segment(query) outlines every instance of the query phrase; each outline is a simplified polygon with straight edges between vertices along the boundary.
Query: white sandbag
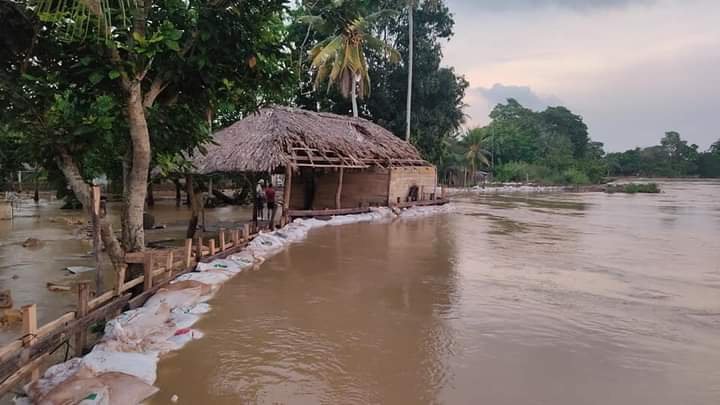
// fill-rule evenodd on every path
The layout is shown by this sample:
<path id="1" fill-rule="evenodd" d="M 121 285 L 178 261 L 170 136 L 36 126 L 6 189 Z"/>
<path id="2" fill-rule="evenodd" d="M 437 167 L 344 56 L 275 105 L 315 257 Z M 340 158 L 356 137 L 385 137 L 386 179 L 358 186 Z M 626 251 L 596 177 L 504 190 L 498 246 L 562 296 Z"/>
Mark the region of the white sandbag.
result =
<path id="1" fill-rule="evenodd" d="M 203 291 L 199 288 L 188 288 L 190 289 L 174 290 L 161 290 L 147 300 L 143 307 L 146 310 L 157 311 L 161 305 L 165 304 L 171 309 L 194 306 L 199 301 Z"/>
<path id="2" fill-rule="evenodd" d="M 155 382 L 158 357 L 156 352 L 136 353 L 119 352 L 100 350 L 97 345 L 90 353 L 83 357 L 82 364 L 97 374 L 112 372 L 118 372 L 134 376 L 146 383 L 151 385 Z"/>
<path id="3" fill-rule="evenodd" d="M 211 285 L 216 285 L 221 284 L 225 282 L 230 278 L 229 274 L 222 272 L 213 272 L 208 271 L 204 272 L 192 272 L 184 274 L 175 279 L 178 281 L 182 281 L 189 280 L 196 281 Z"/>
<path id="4" fill-rule="evenodd" d="M 39 398 L 44 396 L 56 386 L 73 376 L 79 369 L 82 363 L 82 358 L 73 358 L 71 360 L 49 367 L 37 382 L 26 385 L 24 390 L 33 398 Z"/>
<path id="5" fill-rule="evenodd" d="M 256 259 L 252 252 L 247 250 L 242 251 L 242 252 L 228 256 L 228 260 L 235 262 L 241 269 L 244 269 L 254 265 L 256 261 Z"/>
<path id="6" fill-rule="evenodd" d="M 218 269 L 227 271 L 233 273 L 237 273 L 241 271 L 239 264 L 232 260 L 224 259 L 216 259 L 211 262 L 207 263 L 198 263 L 195 271 L 200 272 L 211 270 L 216 270 Z"/>

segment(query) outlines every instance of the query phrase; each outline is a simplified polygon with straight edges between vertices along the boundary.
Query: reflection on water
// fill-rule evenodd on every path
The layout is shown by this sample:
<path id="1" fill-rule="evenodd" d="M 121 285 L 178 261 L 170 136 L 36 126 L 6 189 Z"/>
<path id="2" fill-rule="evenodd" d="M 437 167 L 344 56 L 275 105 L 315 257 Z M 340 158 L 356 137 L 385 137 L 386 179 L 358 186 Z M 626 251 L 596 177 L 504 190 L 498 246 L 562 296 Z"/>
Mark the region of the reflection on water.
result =
<path id="1" fill-rule="evenodd" d="M 207 335 L 160 363 L 158 384 L 162 390 L 151 403 L 168 403 L 175 393 L 183 403 L 404 404 L 424 403 L 551 404 L 720 404 L 720 183 L 664 183 L 664 195 L 574 194 L 519 196 L 465 196 L 457 204 L 456 214 L 387 224 L 363 224 L 315 230 L 307 240 L 269 260 L 260 270 L 244 273 L 228 283 L 211 302 L 215 309 L 197 325 Z"/>

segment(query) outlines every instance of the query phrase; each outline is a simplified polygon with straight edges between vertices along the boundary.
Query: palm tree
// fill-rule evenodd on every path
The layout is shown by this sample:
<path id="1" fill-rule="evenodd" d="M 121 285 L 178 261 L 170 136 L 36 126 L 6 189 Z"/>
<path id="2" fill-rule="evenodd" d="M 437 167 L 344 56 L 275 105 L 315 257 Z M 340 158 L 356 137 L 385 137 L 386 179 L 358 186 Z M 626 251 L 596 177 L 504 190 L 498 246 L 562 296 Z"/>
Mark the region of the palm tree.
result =
<path id="1" fill-rule="evenodd" d="M 476 128 L 469 131 L 466 135 L 462 142 L 466 149 L 465 156 L 468 168 L 474 179 L 478 168 L 481 164 L 490 167 L 490 162 L 487 157 L 490 153 L 486 150 L 483 147 L 487 139 L 487 135 L 485 130 L 481 128 Z"/>
<path id="2" fill-rule="evenodd" d="M 316 90 L 328 78 L 328 86 L 337 85 L 341 94 L 346 98 L 352 98 L 353 117 L 358 117 L 357 97 L 363 98 L 370 93 L 370 81 L 367 63 L 365 56 L 365 46 L 386 54 L 392 63 L 400 62 L 400 55 L 398 51 L 381 40 L 371 35 L 370 30 L 371 24 L 379 18 L 394 11 L 383 10 L 366 17 L 357 17 L 350 21 L 344 23 L 326 38 L 313 47 L 309 52 L 312 68 L 317 70 L 315 84 Z M 327 25 L 323 17 L 315 16 L 303 16 L 300 21 L 320 27 Z"/>

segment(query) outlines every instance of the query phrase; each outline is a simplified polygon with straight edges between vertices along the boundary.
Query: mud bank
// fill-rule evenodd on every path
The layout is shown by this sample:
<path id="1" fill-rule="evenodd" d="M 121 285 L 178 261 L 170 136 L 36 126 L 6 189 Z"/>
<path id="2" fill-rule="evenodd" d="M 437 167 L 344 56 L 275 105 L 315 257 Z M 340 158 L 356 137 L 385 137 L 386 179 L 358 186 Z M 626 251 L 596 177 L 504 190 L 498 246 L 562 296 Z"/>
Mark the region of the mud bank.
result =
<path id="1" fill-rule="evenodd" d="M 226 258 L 198 264 L 194 272 L 179 276 L 166 287 L 160 290 L 141 307 L 123 313 L 106 324 L 104 335 L 87 355 L 50 367 L 37 382 L 24 386 L 26 396 L 15 398 L 15 403 L 22 404 L 42 403 L 49 404 L 80 403 L 87 404 L 123 404 L 140 403 L 158 391 L 154 385 L 157 375 L 157 365 L 161 356 L 180 349 L 189 341 L 201 338 L 203 334 L 192 326 L 211 308 L 207 301 L 211 299 L 223 283 L 245 270 L 258 267 L 268 258 L 278 253 L 290 244 L 302 241 L 313 228 L 364 222 L 391 221 L 397 219 L 408 219 L 449 212 L 453 209 L 451 205 L 396 210 L 385 208 L 373 209 L 371 213 L 333 217 L 328 220 L 297 220 L 280 230 L 260 234 L 242 251 Z"/>

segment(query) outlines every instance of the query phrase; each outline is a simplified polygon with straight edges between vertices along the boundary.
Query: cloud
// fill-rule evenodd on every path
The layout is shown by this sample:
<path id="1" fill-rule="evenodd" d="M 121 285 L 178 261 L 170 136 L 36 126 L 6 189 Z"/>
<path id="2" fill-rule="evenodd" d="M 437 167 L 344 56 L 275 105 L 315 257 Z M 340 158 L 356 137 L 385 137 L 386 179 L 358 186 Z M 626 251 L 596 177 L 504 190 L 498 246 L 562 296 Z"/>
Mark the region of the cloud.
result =
<path id="1" fill-rule="evenodd" d="M 485 124 L 488 120 L 487 117 L 492 108 L 499 103 L 504 103 L 510 98 L 514 98 L 524 106 L 534 110 L 542 110 L 549 106 L 560 105 L 564 103 L 557 97 L 552 95 L 541 95 L 533 91 L 529 86 L 507 85 L 496 83 L 491 88 L 478 87 L 467 89 L 465 101 L 467 105 L 466 112 L 469 118 L 468 121 L 469 126 L 476 126 Z"/>

